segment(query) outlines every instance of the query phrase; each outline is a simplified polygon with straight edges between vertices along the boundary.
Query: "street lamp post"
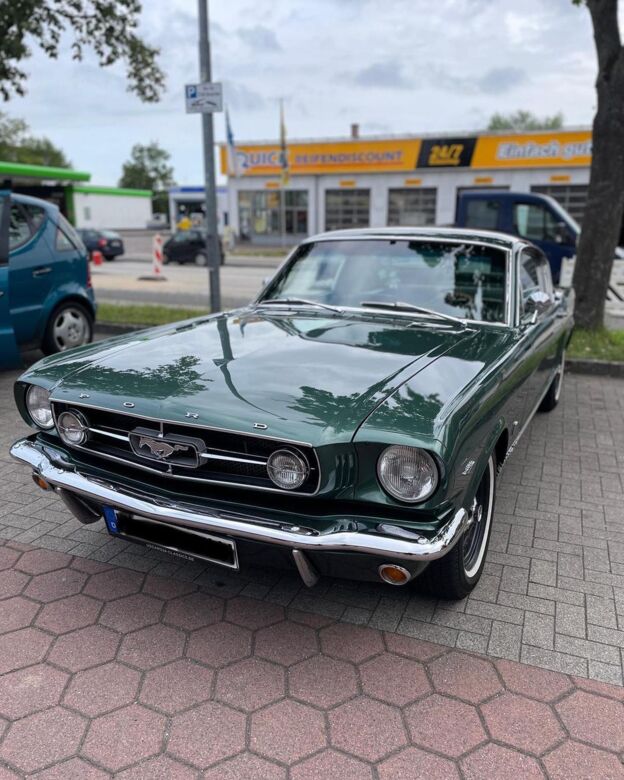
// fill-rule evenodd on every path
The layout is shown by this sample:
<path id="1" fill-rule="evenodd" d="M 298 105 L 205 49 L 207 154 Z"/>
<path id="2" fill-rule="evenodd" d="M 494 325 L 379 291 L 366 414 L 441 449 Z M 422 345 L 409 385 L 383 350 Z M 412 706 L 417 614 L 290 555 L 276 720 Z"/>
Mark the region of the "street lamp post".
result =
<path id="1" fill-rule="evenodd" d="M 214 144 L 213 121 L 212 113 L 202 113 L 203 149 L 204 159 L 205 197 L 205 224 L 207 236 L 207 245 L 210 297 L 210 306 L 213 313 L 221 310 L 220 278 L 220 252 L 218 234 L 216 190 L 214 152 Z M 199 18 L 199 42 L 200 82 L 206 83 L 211 81 L 211 62 L 209 32 L 208 0 L 198 0 Z"/>

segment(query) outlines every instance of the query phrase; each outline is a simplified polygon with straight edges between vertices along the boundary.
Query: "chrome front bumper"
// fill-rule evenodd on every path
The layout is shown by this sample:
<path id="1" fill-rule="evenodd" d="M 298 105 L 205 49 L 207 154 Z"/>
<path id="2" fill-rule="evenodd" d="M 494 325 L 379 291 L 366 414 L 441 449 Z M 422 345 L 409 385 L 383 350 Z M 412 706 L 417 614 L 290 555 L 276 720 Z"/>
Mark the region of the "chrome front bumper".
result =
<path id="1" fill-rule="evenodd" d="M 463 508 L 458 510 L 436 535 L 430 538 L 389 524 L 383 524 L 384 533 L 345 531 L 322 534 L 308 528 L 205 507 L 185 502 L 166 501 L 143 492 L 137 492 L 118 483 L 83 474 L 73 465 L 54 458 L 46 446 L 24 438 L 13 445 L 10 452 L 15 459 L 31 467 L 34 474 L 40 476 L 61 496 L 69 494 L 86 499 L 99 505 L 107 505 L 125 512 L 174 526 L 289 548 L 293 551 L 308 552 L 330 552 L 368 554 L 408 562 L 428 562 L 442 557 L 452 549 L 469 524 L 468 513 Z M 299 568 L 298 556 L 294 554 L 295 562 Z"/>

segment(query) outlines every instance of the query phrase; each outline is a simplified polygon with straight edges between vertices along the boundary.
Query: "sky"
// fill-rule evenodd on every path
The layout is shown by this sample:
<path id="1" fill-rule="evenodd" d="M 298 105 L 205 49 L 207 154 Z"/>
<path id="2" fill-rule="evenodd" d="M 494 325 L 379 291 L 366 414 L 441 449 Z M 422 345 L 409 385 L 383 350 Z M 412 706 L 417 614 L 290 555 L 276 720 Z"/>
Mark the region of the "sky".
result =
<path id="1" fill-rule="evenodd" d="M 288 138 L 345 137 L 354 121 L 363 135 L 411 134 L 478 130 L 486 126 L 492 113 L 528 109 L 541 116 L 562 111 L 567 126 L 590 125 L 595 107 L 596 64 L 589 13 L 566 0 L 275 0 L 212 0 L 210 5 L 213 81 L 222 81 L 236 141 L 277 139 L 279 124 L 279 100 L 283 98 Z M 80 63 L 72 61 L 67 37 L 59 59 L 50 61 L 33 46 L 33 56 L 22 64 L 28 73 L 27 94 L 0 105 L 0 109 L 28 121 L 34 134 L 47 136 L 65 151 L 75 168 L 91 172 L 94 184 L 115 185 L 133 144 L 155 140 L 171 154 L 176 181 L 182 185 L 202 184 L 201 119 L 184 111 L 184 84 L 198 81 L 197 4 L 192 0 L 144 0 L 139 33 L 151 44 L 161 48 L 160 63 L 167 76 L 167 90 L 159 104 L 144 104 L 127 90 L 123 64 L 101 69 L 91 54 Z M 218 141 L 225 138 L 224 115 L 216 114 L 214 135 Z"/>

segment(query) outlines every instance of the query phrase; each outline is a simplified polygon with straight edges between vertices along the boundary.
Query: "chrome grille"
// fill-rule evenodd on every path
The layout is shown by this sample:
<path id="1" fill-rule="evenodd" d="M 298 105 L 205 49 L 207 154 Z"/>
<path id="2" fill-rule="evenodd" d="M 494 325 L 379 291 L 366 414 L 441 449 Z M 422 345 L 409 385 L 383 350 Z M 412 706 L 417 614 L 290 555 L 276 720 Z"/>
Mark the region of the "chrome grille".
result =
<path id="1" fill-rule="evenodd" d="M 145 418 L 76 404 L 54 401 L 52 407 L 55 421 L 64 410 L 77 409 L 85 419 L 89 432 L 87 442 L 75 448 L 99 458 L 121 462 L 137 469 L 151 471 L 169 478 L 228 484 L 287 493 L 313 494 L 318 490 L 320 475 L 317 458 L 313 448 L 308 445 L 297 444 L 237 433 Z M 304 456 L 310 467 L 310 474 L 302 486 L 295 491 L 283 491 L 276 487 L 267 475 L 266 462 L 271 453 L 282 448 L 292 448 Z M 199 465 L 195 466 L 196 460 L 174 454 L 170 461 L 139 454 L 136 442 L 141 436 L 175 444 L 182 442 L 197 445 Z M 135 434 L 135 448 L 131 444 L 131 434 Z"/>

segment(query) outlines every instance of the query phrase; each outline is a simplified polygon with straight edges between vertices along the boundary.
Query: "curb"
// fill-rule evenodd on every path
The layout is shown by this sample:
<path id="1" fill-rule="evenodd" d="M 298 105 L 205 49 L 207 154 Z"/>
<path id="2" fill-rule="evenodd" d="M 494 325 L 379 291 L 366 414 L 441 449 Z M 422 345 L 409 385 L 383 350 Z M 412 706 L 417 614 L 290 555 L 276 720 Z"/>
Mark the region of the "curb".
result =
<path id="1" fill-rule="evenodd" d="M 566 358 L 565 365 L 565 370 L 577 374 L 587 374 L 597 376 L 607 376 L 619 378 L 624 378 L 624 362 L 608 361 L 604 360 L 578 359 Z"/>

